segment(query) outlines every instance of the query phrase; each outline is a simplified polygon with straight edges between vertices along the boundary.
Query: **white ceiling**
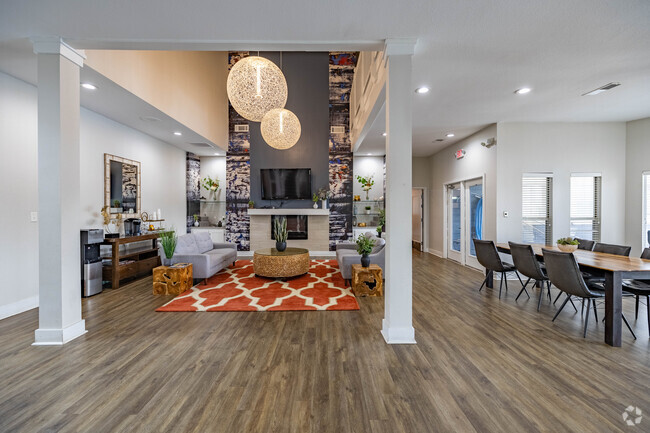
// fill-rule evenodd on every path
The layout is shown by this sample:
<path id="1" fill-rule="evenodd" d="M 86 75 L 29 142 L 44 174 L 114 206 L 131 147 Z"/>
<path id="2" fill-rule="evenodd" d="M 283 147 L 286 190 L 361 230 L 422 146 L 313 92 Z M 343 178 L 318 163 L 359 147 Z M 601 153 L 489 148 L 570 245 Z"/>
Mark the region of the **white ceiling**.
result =
<path id="1" fill-rule="evenodd" d="M 643 0 L 548 0 L 541 2 L 502 0 L 475 2 L 452 0 L 412 0 L 407 3 L 390 0 L 374 0 L 305 2 L 298 0 L 215 2 L 211 0 L 195 0 L 190 4 L 173 0 L 89 1 L 64 0 L 49 2 L 30 0 L 5 0 L 0 5 L 0 41 L 38 35 L 60 35 L 77 48 L 133 48 L 222 50 L 235 49 L 367 49 L 380 47 L 385 38 L 412 37 L 419 39 L 413 63 L 413 88 L 426 84 L 432 90 L 426 95 L 414 95 L 413 153 L 417 156 L 429 155 L 489 123 L 509 121 L 627 121 L 650 116 L 650 2 Z M 622 86 L 597 96 L 583 97 L 579 95 L 612 81 L 622 82 Z M 523 86 L 530 86 L 534 90 L 526 96 L 516 96 L 513 91 Z M 431 143 L 451 131 L 457 136 L 438 144 Z"/>

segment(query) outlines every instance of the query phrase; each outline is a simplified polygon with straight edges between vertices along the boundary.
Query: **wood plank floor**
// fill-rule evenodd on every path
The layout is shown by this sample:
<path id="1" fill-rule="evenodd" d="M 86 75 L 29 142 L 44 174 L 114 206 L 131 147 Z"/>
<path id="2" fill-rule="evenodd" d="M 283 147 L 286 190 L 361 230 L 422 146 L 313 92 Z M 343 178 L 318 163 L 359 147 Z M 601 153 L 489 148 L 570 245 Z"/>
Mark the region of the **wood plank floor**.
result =
<path id="1" fill-rule="evenodd" d="M 582 315 L 568 308 L 554 324 L 550 322 L 556 308 L 544 299 L 541 312 L 536 312 L 536 298 L 515 301 L 517 284 L 499 301 L 497 289 L 477 293 L 482 274 L 424 253 L 414 253 L 414 319 L 418 345 L 386 346 L 379 332 L 383 311 L 383 298 L 360 298 L 361 311 L 337 312 L 199 313 L 154 313 L 154 309 L 170 299 L 151 295 L 151 278 L 82 301 L 88 333 L 63 347 L 32 347 L 33 332 L 37 325 L 37 310 L 0 321 L 0 432 L 536 432 L 607 432 L 650 431 L 650 354 L 645 306 L 635 322 L 632 299 L 624 300 L 625 313 L 633 323 L 639 339 L 635 342 L 624 328 L 622 349 L 603 344 L 604 325 L 591 319 L 586 340 L 581 337 Z M 629 405 L 641 407 L 645 416 L 640 425 L 631 429 L 622 422 L 622 411 Z"/>

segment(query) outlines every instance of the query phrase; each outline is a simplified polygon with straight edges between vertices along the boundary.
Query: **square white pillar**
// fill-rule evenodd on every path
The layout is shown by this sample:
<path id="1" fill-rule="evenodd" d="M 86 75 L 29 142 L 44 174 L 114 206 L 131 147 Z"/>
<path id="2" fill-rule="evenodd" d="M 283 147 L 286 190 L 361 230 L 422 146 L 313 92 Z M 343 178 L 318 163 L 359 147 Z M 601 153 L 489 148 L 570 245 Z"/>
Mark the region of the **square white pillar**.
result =
<path id="1" fill-rule="evenodd" d="M 387 73 L 386 86 L 386 219 L 387 226 L 386 265 L 385 316 L 383 320 L 382 334 L 388 344 L 416 344 L 412 321 L 412 227 L 410 223 L 412 206 L 411 200 L 412 178 L 412 99 L 413 95 L 411 62 L 415 44 L 415 40 L 387 40 L 385 49 Z"/>
<path id="2" fill-rule="evenodd" d="M 74 50 L 57 38 L 33 40 L 34 50 L 38 57 L 38 179 L 39 201 L 39 327 L 35 332 L 35 345 L 61 345 L 85 333 L 85 324 L 81 317 L 80 216 L 80 134 L 79 130 L 80 104 L 79 86 L 80 68 L 83 64 L 83 55 Z"/>

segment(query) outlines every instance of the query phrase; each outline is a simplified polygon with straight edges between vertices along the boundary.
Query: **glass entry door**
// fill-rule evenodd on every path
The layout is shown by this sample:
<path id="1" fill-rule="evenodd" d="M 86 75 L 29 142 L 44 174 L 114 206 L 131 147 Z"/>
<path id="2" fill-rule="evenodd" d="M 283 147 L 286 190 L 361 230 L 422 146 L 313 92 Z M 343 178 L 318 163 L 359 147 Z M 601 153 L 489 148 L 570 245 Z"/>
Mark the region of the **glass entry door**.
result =
<path id="1" fill-rule="evenodd" d="M 473 239 L 483 239 L 483 179 L 476 179 L 464 182 L 465 198 L 465 212 L 466 212 L 464 233 L 466 233 L 465 240 L 465 264 L 478 269 L 482 269 L 476 258 L 476 254 Z"/>
<path id="2" fill-rule="evenodd" d="M 458 262 L 462 262 L 462 245 L 463 247 L 462 237 L 463 219 L 462 204 L 461 183 L 447 185 L 447 209 L 448 213 L 447 220 L 447 257 Z"/>
<path id="3" fill-rule="evenodd" d="M 484 191 L 482 178 L 478 178 L 447 185 L 447 258 L 478 269 L 482 269 L 476 258 L 476 254 L 473 239 L 483 239 L 483 230 L 484 220 L 483 215 Z"/>

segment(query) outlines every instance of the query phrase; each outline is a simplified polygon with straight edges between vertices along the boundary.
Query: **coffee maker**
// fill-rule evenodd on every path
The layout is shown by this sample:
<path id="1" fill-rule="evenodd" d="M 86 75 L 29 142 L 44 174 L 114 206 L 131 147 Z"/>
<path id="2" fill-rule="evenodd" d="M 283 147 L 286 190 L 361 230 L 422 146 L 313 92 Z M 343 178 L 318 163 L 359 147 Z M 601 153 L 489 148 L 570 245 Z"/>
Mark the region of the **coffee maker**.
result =
<path id="1" fill-rule="evenodd" d="M 129 218 L 124 220 L 124 224 L 125 236 L 137 236 L 141 234 L 141 220 L 137 218 Z"/>

